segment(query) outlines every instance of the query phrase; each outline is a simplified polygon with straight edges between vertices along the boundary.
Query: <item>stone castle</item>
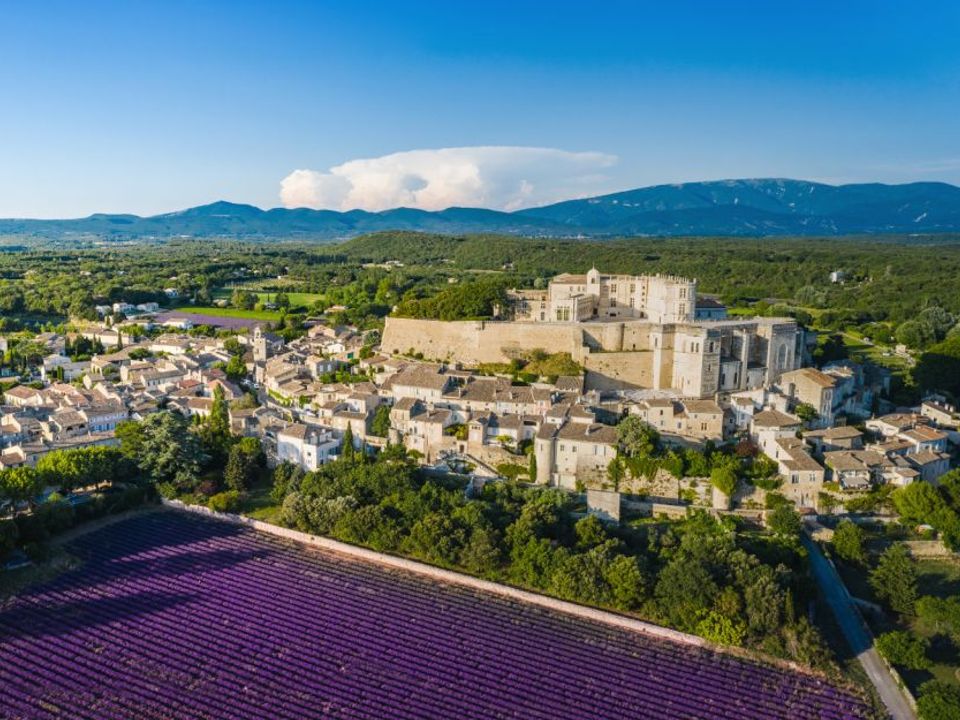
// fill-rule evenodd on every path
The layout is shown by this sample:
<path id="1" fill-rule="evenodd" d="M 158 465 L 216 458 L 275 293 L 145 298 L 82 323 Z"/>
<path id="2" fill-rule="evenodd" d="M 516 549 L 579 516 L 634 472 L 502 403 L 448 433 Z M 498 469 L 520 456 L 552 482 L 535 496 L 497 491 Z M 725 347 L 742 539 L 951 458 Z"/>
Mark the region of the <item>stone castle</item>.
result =
<path id="1" fill-rule="evenodd" d="M 765 387 L 776 383 L 782 373 L 800 367 L 803 333 L 792 318 L 716 319 L 715 302 L 708 313 L 698 313 L 696 281 L 673 276 L 634 276 L 602 274 L 594 268 L 584 275 L 563 274 L 553 279 L 545 290 L 521 290 L 509 292 L 511 320 L 443 321 L 388 317 L 381 346 L 384 352 L 421 353 L 427 358 L 471 365 L 510 361 L 537 347 L 551 353 L 567 352 L 586 369 L 586 386 L 598 389 L 653 389 L 671 391 L 679 396 L 704 398 L 724 393 Z"/>

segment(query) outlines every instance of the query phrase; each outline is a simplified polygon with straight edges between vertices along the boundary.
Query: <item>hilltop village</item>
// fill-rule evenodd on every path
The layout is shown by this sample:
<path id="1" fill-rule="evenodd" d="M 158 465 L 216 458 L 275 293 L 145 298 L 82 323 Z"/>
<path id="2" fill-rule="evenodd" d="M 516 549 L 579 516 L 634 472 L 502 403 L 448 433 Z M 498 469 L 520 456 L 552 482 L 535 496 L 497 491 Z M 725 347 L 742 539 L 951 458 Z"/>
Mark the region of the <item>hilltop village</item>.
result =
<path id="1" fill-rule="evenodd" d="M 262 323 L 211 338 L 187 334 L 190 318 L 165 316 L 163 328 L 150 320 L 157 307 L 117 308 L 117 312 L 139 312 L 135 323 L 154 332 L 146 336 L 103 322 L 71 334 L 42 333 L 33 340 L 44 349 L 34 379 L 5 390 L 0 416 L 0 469 L 34 465 L 50 451 L 114 443 L 117 424 L 167 409 L 201 422 L 219 400 L 228 403 L 230 427 L 237 435 L 259 438 L 271 467 L 287 462 L 310 472 L 341 455 L 347 442 L 355 452 L 402 444 L 424 467 L 490 480 L 506 478 L 574 491 L 592 490 L 646 499 L 652 511 L 682 510 L 686 506 L 762 508 L 770 491 L 809 512 L 837 512 L 880 487 L 934 482 L 950 468 L 949 444 L 958 442 L 959 415 L 939 397 L 929 397 L 916 407 L 896 408 L 887 399 L 889 374 L 846 360 L 812 368 L 809 350 L 815 339 L 790 318 L 730 316 L 719 301 L 698 296 L 695 280 L 677 277 L 610 275 L 593 268 L 583 275 L 557 275 L 541 290 L 513 291 L 494 319 L 451 322 L 388 317 L 383 334 L 335 325 L 322 316 L 306 320 L 307 333 L 287 343 Z M 669 461 L 650 467 L 624 461 L 624 423 L 654 431 L 661 458 L 733 445 L 742 453 L 764 459 L 761 476 L 721 494 L 696 467 L 671 472 Z M 72 361 L 66 349 L 80 341 L 102 350 L 88 360 Z"/>

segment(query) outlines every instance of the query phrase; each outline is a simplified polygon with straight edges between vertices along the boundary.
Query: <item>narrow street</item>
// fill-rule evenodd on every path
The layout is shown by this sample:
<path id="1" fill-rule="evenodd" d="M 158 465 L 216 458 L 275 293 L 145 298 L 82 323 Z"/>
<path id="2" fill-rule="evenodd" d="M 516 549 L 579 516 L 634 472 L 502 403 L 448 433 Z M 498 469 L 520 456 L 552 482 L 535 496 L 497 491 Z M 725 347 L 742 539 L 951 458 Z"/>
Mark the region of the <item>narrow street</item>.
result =
<path id="1" fill-rule="evenodd" d="M 859 613 L 855 608 L 841 579 L 834 568 L 824 556 L 818 545 L 804 533 L 801 540 L 809 553 L 813 573 L 847 641 L 879 695 L 893 720 L 916 720 L 917 716 L 874 646 L 871 636 L 863 625 Z"/>

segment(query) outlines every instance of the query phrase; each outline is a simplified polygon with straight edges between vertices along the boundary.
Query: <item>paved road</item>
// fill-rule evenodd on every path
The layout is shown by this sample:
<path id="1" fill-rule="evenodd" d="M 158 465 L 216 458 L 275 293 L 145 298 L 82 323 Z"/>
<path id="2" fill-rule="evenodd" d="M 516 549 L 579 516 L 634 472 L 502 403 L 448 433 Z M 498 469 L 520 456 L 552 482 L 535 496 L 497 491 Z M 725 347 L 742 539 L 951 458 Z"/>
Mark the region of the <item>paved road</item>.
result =
<path id="1" fill-rule="evenodd" d="M 817 544 L 804 534 L 803 543 L 808 550 L 814 575 L 826 598 L 850 647 L 854 652 L 891 716 L 892 720 L 916 720 L 916 713 L 908 702 L 876 650 L 871 637 L 863 625 L 859 613 L 854 607 L 847 591 L 836 571 L 826 559 Z"/>

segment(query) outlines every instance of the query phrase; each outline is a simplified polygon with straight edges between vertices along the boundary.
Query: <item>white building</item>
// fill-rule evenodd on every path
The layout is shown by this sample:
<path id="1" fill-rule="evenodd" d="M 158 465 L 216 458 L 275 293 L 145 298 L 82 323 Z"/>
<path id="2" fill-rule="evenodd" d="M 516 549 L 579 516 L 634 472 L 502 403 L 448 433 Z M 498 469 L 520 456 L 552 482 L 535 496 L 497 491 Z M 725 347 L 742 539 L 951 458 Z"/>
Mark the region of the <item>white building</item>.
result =
<path id="1" fill-rule="evenodd" d="M 332 430 L 315 426 L 311 426 L 295 422 L 277 433 L 277 462 L 290 462 L 307 471 L 317 470 L 323 464 L 335 458 L 341 443 L 339 438 L 335 438 Z"/>

